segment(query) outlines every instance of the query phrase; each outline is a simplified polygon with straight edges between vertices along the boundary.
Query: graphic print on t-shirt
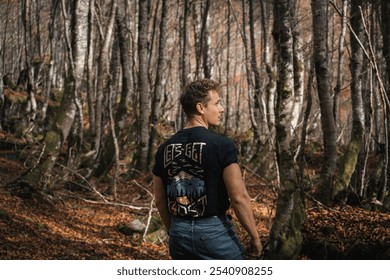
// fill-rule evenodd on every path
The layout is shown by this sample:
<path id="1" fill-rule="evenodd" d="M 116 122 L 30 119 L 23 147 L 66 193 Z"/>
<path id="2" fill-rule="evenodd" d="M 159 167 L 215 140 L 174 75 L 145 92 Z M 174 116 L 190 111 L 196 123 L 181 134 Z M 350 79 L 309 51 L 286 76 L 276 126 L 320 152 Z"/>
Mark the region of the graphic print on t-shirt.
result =
<path id="1" fill-rule="evenodd" d="M 168 171 L 168 182 L 167 186 L 168 204 L 169 211 L 174 215 L 198 217 L 202 216 L 206 208 L 207 202 L 206 190 L 204 180 L 204 171 L 201 165 L 202 161 L 202 151 L 206 143 L 202 142 L 194 142 L 185 144 L 179 143 L 167 145 L 164 151 L 164 166 Z"/>

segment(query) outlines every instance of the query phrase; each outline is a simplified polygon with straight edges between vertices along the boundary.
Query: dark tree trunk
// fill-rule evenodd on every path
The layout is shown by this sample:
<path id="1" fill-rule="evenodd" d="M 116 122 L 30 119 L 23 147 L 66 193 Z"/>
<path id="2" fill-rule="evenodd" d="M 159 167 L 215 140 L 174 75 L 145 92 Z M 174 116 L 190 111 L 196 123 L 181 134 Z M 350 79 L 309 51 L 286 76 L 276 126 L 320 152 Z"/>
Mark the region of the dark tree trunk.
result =
<path id="1" fill-rule="evenodd" d="M 327 12 L 328 2 L 320 0 L 312 0 L 313 26 L 314 61 L 317 83 L 317 89 L 320 105 L 324 150 L 323 154 L 324 160 L 322 168 L 322 181 L 317 190 L 317 195 L 322 202 L 328 203 L 332 200 L 333 183 L 336 167 L 337 156 L 336 151 L 336 130 L 333 111 L 333 103 L 331 97 L 332 88 L 331 81 L 331 74 L 329 56 L 329 52 L 327 46 Z"/>
<path id="2" fill-rule="evenodd" d="M 138 130 L 137 149 L 135 159 L 135 167 L 138 171 L 143 172 L 147 171 L 148 165 L 148 154 L 150 131 L 149 127 L 150 121 L 149 119 L 150 115 L 150 105 L 149 100 L 150 94 L 149 89 L 148 68 L 147 70 L 148 60 L 148 12 L 147 1 L 139 1 L 138 46 L 138 64 L 139 68 L 138 79 L 139 107 Z"/>
<path id="3" fill-rule="evenodd" d="M 381 144 L 384 146 L 384 157 L 381 177 L 384 179 L 380 180 L 380 185 L 378 193 L 378 199 L 383 202 L 386 193 L 389 188 L 390 168 L 389 162 L 390 160 L 390 139 L 389 135 L 390 127 L 390 106 L 388 100 L 386 103 L 385 99 L 390 100 L 390 83 L 387 79 L 386 88 L 386 92 L 382 92 L 382 96 L 384 111 L 384 143 Z M 390 77 L 390 19 L 389 15 L 390 9 L 390 2 L 385 0 L 381 0 L 382 8 L 382 21 L 383 43 L 383 51 L 386 62 L 386 71 L 387 77 Z M 383 95 L 387 94 L 387 96 Z"/>
<path id="4" fill-rule="evenodd" d="M 340 159 L 340 162 L 338 170 L 338 181 L 333 190 L 332 196 L 334 197 L 339 193 L 347 190 L 352 176 L 356 169 L 359 155 L 363 144 L 364 122 L 365 124 L 364 115 L 365 117 L 362 94 L 362 80 L 364 57 L 362 47 L 357 41 L 364 42 L 364 31 L 359 8 L 363 4 L 363 0 L 352 0 L 351 5 L 351 27 L 354 31 L 354 34 L 351 34 L 351 59 L 350 66 L 352 78 L 351 86 L 352 112 L 352 129 L 350 141 L 343 155 Z"/>
<path id="5" fill-rule="evenodd" d="M 166 47 L 167 35 L 167 23 L 168 17 L 167 0 L 162 0 L 161 16 L 160 29 L 159 48 L 157 66 L 156 77 L 153 96 L 151 116 L 151 129 L 149 143 L 149 150 L 148 167 L 151 167 L 151 165 L 154 161 L 154 155 L 158 146 L 159 140 L 159 129 L 160 109 L 160 105 L 161 97 L 165 89 L 166 80 L 165 76 L 165 72 L 167 65 L 167 51 Z"/>

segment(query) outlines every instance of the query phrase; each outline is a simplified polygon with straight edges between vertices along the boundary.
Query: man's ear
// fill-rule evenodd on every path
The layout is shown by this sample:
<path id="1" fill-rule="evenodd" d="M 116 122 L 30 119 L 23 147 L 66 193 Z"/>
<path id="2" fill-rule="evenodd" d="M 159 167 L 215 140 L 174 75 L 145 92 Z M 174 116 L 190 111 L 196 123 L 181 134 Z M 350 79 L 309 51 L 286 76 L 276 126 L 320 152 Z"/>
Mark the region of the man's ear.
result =
<path id="1" fill-rule="evenodd" d="M 204 113 L 204 105 L 200 102 L 199 101 L 196 105 L 196 108 L 199 114 L 203 115 Z"/>

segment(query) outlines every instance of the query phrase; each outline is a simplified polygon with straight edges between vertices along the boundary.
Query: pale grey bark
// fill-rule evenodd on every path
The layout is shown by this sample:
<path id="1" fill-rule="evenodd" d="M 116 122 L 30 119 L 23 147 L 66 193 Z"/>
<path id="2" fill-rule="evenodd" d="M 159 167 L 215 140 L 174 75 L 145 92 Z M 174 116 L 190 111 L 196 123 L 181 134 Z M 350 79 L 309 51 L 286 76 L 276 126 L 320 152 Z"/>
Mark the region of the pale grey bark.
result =
<path id="1" fill-rule="evenodd" d="M 88 43 L 87 52 L 86 77 L 87 77 L 87 92 L 89 125 L 89 129 L 91 137 L 95 137 L 96 133 L 96 123 L 95 102 L 96 98 L 95 85 L 95 78 L 94 63 L 95 55 L 94 50 L 95 34 L 96 30 L 95 25 L 95 11 L 94 7 L 95 3 L 95 0 L 90 0 L 89 6 L 88 19 L 88 33 L 87 45 Z M 93 145 L 92 149 L 96 148 Z"/>
<path id="2" fill-rule="evenodd" d="M 112 39 L 114 28 L 116 10 L 117 0 L 113 0 L 111 5 L 110 16 L 104 34 L 102 45 L 100 49 L 97 68 L 97 76 L 98 76 L 96 88 L 96 105 L 95 109 L 96 131 L 94 141 L 94 145 L 95 157 L 99 156 L 101 151 L 103 128 L 105 124 L 104 111 L 104 102 L 105 94 L 104 92 L 108 85 L 111 81 L 111 77 L 109 75 L 109 54 L 110 46 Z"/>
<path id="3" fill-rule="evenodd" d="M 75 10 L 75 15 L 71 17 L 70 21 L 71 27 L 70 46 L 72 54 L 72 58 L 69 70 L 73 72 L 69 75 L 74 76 L 75 86 L 73 93 L 73 101 L 76 107 L 76 115 L 74 124 L 71 132 L 71 136 L 68 142 L 68 166 L 72 168 L 77 168 L 80 162 L 81 150 L 84 139 L 84 123 L 83 102 L 81 96 L 81 87 L 83 80 L 88 42 L 88 24 L 89 0 L 74 1 L 70 8 Z"/>
<path id="4" fill-rule="evenodd" d="M 359 10 L 363 2 L 360 0 L 352 0 L 351 5 L 351 28 L 354 30 L 354 34 L 351 34 L 351 59 L 350 66 L 352 79 L 351 86 L 352 114 L 352 128 L 350 140 L 344 153 L 340 160 L 338 171 L 338 182 L 334 189 L 333 188 L 332 196 L 336 196 L 340 191 L 346 191 L 350 183 L 351 178 L 357 166 L 358 158 L 360 152 L 363 144 L 364 122 L 365 124 L 364 116 L 365 116 L 362 93 L 362 79 L 364 63 L 364 55 L 361 46 L 357 41 L 364 42 L 364 32 L 362 20 Z"/>
<path id="5" fill-rule="evenodd" d="M 263 161 L 264 170 L 265 174 L 276 174 L 276 185 L 280 186 L 280 179 L 275 146 L 276 128 L 275 109 L 276 103 L 277 65 L 275 65 L 271 49 L 276 53 L 275 48 L 271 48 L 271 42 L 270 37 L 272 33 L 270 27 L 271 18 L 273 17 L 273 4 L 263 0 L 261 2 L 261 10 L 262 36 L 263 40 L 262 45 L 263 49 L 262 54 L 264 64 L 267 77 L 265 89 L 265 97 L 264 120 L 267 126 L 264 128 L 266 132 L 265 138 L 265 142 L 268 147 L 268 152 L 264 158 L 268 158 Z"/>
<path id="6" fill-rule="evenodd" d="M 296 6 L 293 10 L 293 15 L 291 20 L 293 41 L 293 48 L 294 82 L 294 95 L 292 111 L 291 116 L 291 134 L 298 136 L 297 129 L 298 123 L 301 117 L 301 113 L 302 109 L 304 96 L 305 74 L 305 68 L 303 39 L 301 33 L 301 22 L 302 18 L 299 7 L 297 3 L 295 3 Z"/>
<path id="7" fill-rule="evenodd" d="M 68 51 L 69 66 L 68 81 L 70 83 L 69 88 L 68 96 L 64 96 L 65 99 L 69 99 L 72 104 L 68 109 L 64 108 L 66 113 L 65 114 L 70 116 L 69 120 L 64 123 L 64 137 L 63 141 L 65 141 L 69 132 L 70 132 L 72 120 L 71 117 L 74 113 L 73 111 L 75 107 L 78 122 L 77 123 L 77 134 L 79 148 L 83 137 L 82 133 L 83 125 L 83 118 L 82 103 L 80 95 L 80 88 L 82 83 L 84 70 L 86 51 L 87 37 L 87 18 L 89 6 L 89 0 L 79 0 L 73 2 L 70 6 L 70 15 L 67 14 L 67 4 L 62 0 L 62 9 L 65 20 L 64 32 Z"/>
<path id="8" fill-rule="evenodd" d="M 55 56 L 55 39 L 58 34 L 56 23 L 58 17 L 58 13 L 61 12 L 55 4 L 54 6 L 52 1 L 50 21 L 49 34 L 49 40 L 50 60 L 47 66 L 47 73 L 45 77 L 46 82 L 45 85 L 44 101 L 43 101 L 40 118 L 42 122 L 45 121 L 49 103 L 52 86 L 54 80 L 55 68 L 54 70 Z"/>
<path id="9" fill-rule="evenodd" d="M 276 85 L 276 73 L 277 69 L 273 62 L 271 53 L 271 49 L 269 36 L 270 32 L 268 23 L 270 19 L 270 15 L 272 12 L 272 8 L 268 2 L 263 0 L 261 2 L 262 11 L 263 45 L 263 62 L 264 62 L 268 79 L 266 87 L 266 118 L 268 126 L 268 130 L 270 131 L 270 138 L 274 140 L 275 134 L 275 107 L 276 103 L 275 99 Z M 273 142 L 273 140 L 270 141 Z"/>
<path id="10" fill-rule="evenodd" d="M 33 47 L 32 22 L 33 18 L 32 13 L 32 4 L 30 0 L 25 0 L 22 11 L 22 16 L 24 40 L 25 69 L 27 72 L 27 87 L 28 99 L 26 109 L 26 114 L 25 118 L 26 120 L 27 126 L 22 128 L 22 134 L 24 135 L 29 134 L 34 127 L 34 123 L 36 115 L 37 105 L 35 97 L 35 93 L 33 90 L 34 81 L 34 77 L 33 58 L 35 54 L 33 51 Z"/>
<path id="11" fill-rule="evenodd" d="M 289 3 L 291 1 L 284 0 L 280 0 L 275 3 L 276 10 L 275 15 L 274 29 L 273 34 L 274 34 L 275 44 L 278 49 L 277 60 L 277 109 L 276 127 L 278 146 L 279 151 L 290 154 L 292 151 L 290 145 L 292 138 L 292 112 L 294 101 L 294 60 L 293 50 L 294 48 L 290 14 L 289 11 L 290 8 Z M 283 131 L 283 137 L 282 135 L 278 137 L 278 133 Z"/>
<path id="12" fill-rule="evenodd" d="M 81 51 L 73 53 L 74 48 L 71 42 L 77 42 L 81 40 L 80 33 L 76 31 L 77 27 L 76 21 L 70 20 L 76 17 L 83 17 L 88 9 L 85 9 L 85 0 L 81 0 L 74 2 L 70 14 L 67 13 L 67 7 L 64 0 L 62 0 L 61 5 L 62 9 L 62 13 L 66 23 L 73 23 L 69 26 L 65 23 L 64 30 L 65 38 L 68 52 L 69 66 L 68 76 L 65 81 L 65 88 L 61 104 L 57 112 L 56 118 L 51 128 L 46 134 L 44 140 L 44 145 L 41 160 L 36 164 L 35 168 L 28 173 L 24 179 L 31 185 L 39 184 L 41 188 L 50 188 L 53 181 L 51 176 L 52 170 L 59 154 L 59 150 L 67 139 L 77 112 L 76 101 L 76 97 L 77 85 L 75 77 L 82 72 L 78 59 L 84 59 Z"/>
<path id="13" fill-rule="evenodd" d="M 249 35 L 250 41 L 250 60 L 251 70 L 254 81 L 254 101 L 253 99 L 254 107 L 254 115 L 258 128 L 257 134 L 260 138 L 262 128 L 260 127 L 263 122 L 264 116 L 264 111 L 262 107 L 261 108 L 262 101 L 260 79 L 260 72 L 258 68 L 257 61 L 256 46 L 255 33 L 255 29 L 254 9 L 255 9 L 254 5 L 253 0 L 249 0 L 249 21 L 250 37 Z M 260 139 L 256 139 L 256 147 L 260 146 L 257 144 Z"/>
<path id="14" fill-rule="evenodd" d="M 347 26 L 347 18 L 348 4 L 348 0 L 343 0 L 342 4 L 341 21 L 341 29 L 339 37 L 338 46 L 338 57 L 339 55 L 338 63 L 336 81 L 336 86 L 335 86 L 333 106 L 334 118 L 337 124 L 339 116 L 338 117 L 339 111 L 339 99 L 341 91 L 343 85 L 344 73 L 344 58 L 345 42 L 345 38 Z"/>

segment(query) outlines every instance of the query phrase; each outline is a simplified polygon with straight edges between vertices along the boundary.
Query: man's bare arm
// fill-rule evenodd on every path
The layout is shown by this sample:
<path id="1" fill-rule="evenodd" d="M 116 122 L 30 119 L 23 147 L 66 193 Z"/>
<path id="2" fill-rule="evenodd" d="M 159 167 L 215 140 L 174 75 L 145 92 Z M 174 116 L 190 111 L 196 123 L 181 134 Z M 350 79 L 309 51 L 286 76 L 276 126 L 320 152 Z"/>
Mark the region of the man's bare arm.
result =
<path id="1" fill-rule="evenodd" d="M 233 208 L 238 219 L 241 224 L 251 237 L 251 243 L 252 249 L 256 250 L 255 255 L 257 256 L 261 255 L 262 247 L 259 235 L 254 218 L 250 198 L 242 178 L 241 170 L 237 163 L 233 163 L 225 168 L 223 172 L 223 177 L 229 196 L 232 208 Z"/>
<path id="2" fill-rule="evenodd" d="M 161 218 L 168 232 L 171 224 L 170 215 L 168 211 L 167 204 L 167 200 L 165 192 L 163 183 L 161 178 L 157 176 L 153 175 L 153 186 L 155 198 L 156 206 L 159 212 Z"/>

